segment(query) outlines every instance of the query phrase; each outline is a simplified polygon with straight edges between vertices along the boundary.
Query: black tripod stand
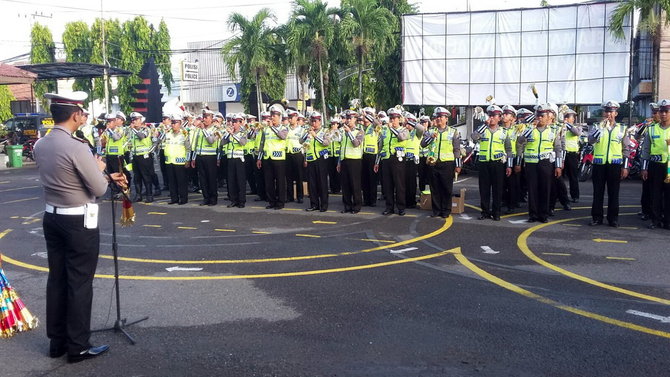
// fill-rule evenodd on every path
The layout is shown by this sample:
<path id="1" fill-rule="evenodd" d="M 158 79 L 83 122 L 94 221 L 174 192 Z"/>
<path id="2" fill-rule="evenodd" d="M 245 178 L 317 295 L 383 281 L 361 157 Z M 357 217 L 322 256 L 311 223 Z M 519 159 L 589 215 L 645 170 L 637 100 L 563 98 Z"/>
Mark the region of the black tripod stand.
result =
<path id="1" fill-rule="evenodd" d="M 147 316 L 132 322 L 128 322 L 125 318 L 121 318 L 120 298 L 119 281 L 118 252 L 118 248 L 116 232 L 116 215 L 114 193 L 115 189 L 121 192 L 120 186 L 119 188 L 108 173 L 107 174 L 110 179 L 110 185 L 112 189 L 111 201 L 112 209 L 112 245 L 114 265 L 114 274 L 116 302 L 116 320 L 113 327 L 94 330 L 91 332 L 113 331 L 122 333 L 126 336 L 130 343 L 134 345 L 136 343 L 134 339 L 125 329 L 125 327 L 133 325 L 148 319 L 150 317 Z"/>

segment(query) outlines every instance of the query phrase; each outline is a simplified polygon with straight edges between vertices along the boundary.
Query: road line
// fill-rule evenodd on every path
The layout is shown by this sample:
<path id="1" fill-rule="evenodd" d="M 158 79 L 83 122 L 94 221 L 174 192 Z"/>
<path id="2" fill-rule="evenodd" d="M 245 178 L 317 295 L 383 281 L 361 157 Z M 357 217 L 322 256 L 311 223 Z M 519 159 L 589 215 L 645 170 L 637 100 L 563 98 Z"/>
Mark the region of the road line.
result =
<path id="1" fill-rule="evenodd" d="M 297 237 L 301 237 L 314 238 L 321 238 L 321 236 L 319 235 L 302 234 L 296 234 Z"/>
<path id="2" fill-rule="evenodd" d="M 250 233 L 257 234 L 271 234 L 271 232 L 259 231 L 253 231 Z"/>
<path id="3" fill-rule="evenodd" d="M 483 270 L 474 264 L 466 257 L 461 252 L 459 247 L 454 254 L 456 259 L 464 266 L 479 276 L 499 286 L 526 297 L 568 312 L 599 321 L 628 329 L 666 338 L 670 338 L 670 333 L 649 328 L 597 314 L 565 305 L 551 299 L 541 296 L 502 279 Z"/>
<path id="4" fill-rule="evenodd" d="M 0 239 L 1 239 L 13 230 L 11 229 L 7 229 L 1 232 L 0 233 Z"/>
<path id="5" fill-rule="evenodd" d="M 144 227 L 159 228 L 163 227 L 160 225 L 152 225 L 146 224 L 142 226 Z"/>
<path id="6" fill-rule="evenodd" d="M 556 253 L 546 252 L 541 254 L 545 255 L 560 256 L 570 256 L 573 254 L 565 253 Z"/>
<path id="7" fill-rule="evenodd" d="M 547 268 L 574 279 L 605 289 L 629 296 L 635 297 L 654 302 L 670 305 L 670 300 L 657 297 L 633 291 L 597 281 L 582 275 L 577 274 L 559 267 L 544 260 L 539 257 L 528 247 L 527 240 L 532 233 L 545 227 L 561 223 L 583 219 L 590 219 L 592 216 L 585 216 L 585 217 L 566 219 L 553 221 L 548 223 L 540 224 L 525 230 L 517 239 L 517 245 L 522 252 L 531 260 Z M 628 215 L 633 215 L 633 213 L 628 213 L 619 215 L 623 216 Z"/>
<path id="8" fill-rule="evenodd" d="M 215 231 L 220 232 L 236 232 L 236 230 L 230 229 L 214 229 Z"/>
<path id="9" fill-rule="evenodd" d="M 27 198 L 15 200 L 4 202 L 0 203 L 0 205 L 5 204 L 9 204 L 21 202 L 27 201 L 40 199 L 40 197 L 34 197 L 30 198 Z"/>
<path id="10" fill-rule="evenodd" d="M 387 240 L 369 239 L 360 239 L 358 240 L 372 242 L 389 243 L 393 243 L 396 241 L 391 240 Z"/>
<path id="11" fill-rule="evenodd" d="M 10 183 L 10 181 L 1 181 L 0 184 L 5 184 Z"/>
<path id="12" fill-rule="evenodd" d="M 195 230 L 198 228 L 194 227 L 184 226 L 181 226 L 177 227 L 178 229 L 189 230 Z"/>
<path id="13" fill-rule="evenodd" d="M 174 276 L 145 276 L 123 275 L 119 276 L 119 279 L 128 280 L 152 280 L 165 281 L 170 280 L 174 281 L 197 280 L 219 280 L 252 279 L 306 276 L 362 270 L 389 266 L 402 264 L 436 258 L 455 252 L 456 248 L 436 253 L 413 258 L 401 259 L 385 262 L 329 269 L 300 271 L 282 273 L 264 274 L 240 275 L 194 276 L 184 276 L 180 277 Z M 9 263 L 22 267 L 39 271 L 48 272 L 48 268 L 24 263 L 5 256 L 4 260 Z M 100 274 L 95 274 L 96 278 L 114 279 L 114 275 Z M 208 261 L 200 261 L 204 264 Z"/>
<path id="14" fill-rule="evenodd" d="M 580 227 L 583 225 L 579 224 L 562 224 L 562 225 L 570 227 Z"/>
<path id="15" fill-rule="evenodd" d="M 17 219 L 20 217 L 18 216 L 12 216 L 9 218 L 13 219 Z"/>
<path id="16" fill-rule="evenodd" d="M 24 225 L 27 225 L 35 223 L 41 221 L 41 219 L 39 218 L 32 218 L 34 219 L 27 220 L 21 223 Z"/>
<path id="17" fill-rule="evenodd" d="M 640 228 L 636 227 L 620 226 L 619 229 L 630 230 L 637 230 Z"/>
<path id="18" fill-rule="evenodd" d="M 325 224 L 332 225 L 337 224 L 337 222 L 331 221 L 326 221 L 316 220 L 311 222 L 314 224 Z"/>
<path id="19" fill-rule="evenodd" d="M 26 186 L 28 187 L 14 188 L 10 189 L 0 190 L 0 193 L 14 191 L 22 190 L 26 189 L 37 188 L 41 186 Z"/>
<path id="20" fill-rule="evenodd" d="M 147 212 L 148 215 L 167 215 L 167 213 L 163 212 L 156 212 L 150 211 L 152 212 Z"/>
<path id="21" fill-rule="evenodd" d="M 609 256 L 605 258 L 611 260 L 635 261 L 637 260 L 635 258 L 621 257 L 609 257 Z"/>
<path id="22" fill-rule="evenodd" d="M 629 242 L 625 240 L 619 240 L 605 239 L 597 238 L 592 240 L 595 242 L 600 243 L 620 243 L 625 244 Z"/>
<path id="23" fill-rule="evenodd" d="M 284 208 L 281 210 L 290 211 L 302 211 L 302 209 L 298 208 Z"/>

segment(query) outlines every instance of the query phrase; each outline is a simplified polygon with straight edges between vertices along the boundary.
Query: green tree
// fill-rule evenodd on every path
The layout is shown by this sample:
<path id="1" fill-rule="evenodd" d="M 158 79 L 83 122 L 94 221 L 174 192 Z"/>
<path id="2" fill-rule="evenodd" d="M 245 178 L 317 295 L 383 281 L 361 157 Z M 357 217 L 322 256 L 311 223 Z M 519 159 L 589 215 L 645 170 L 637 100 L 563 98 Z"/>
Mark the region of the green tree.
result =
<path id="1" fill-rule="evenodd" d="M 328 83 L 328 71 L 329 67 L 328 58 L 329 47 L 333 42 L 335 34 L 335 27 L 333 16 L 338 15 L 338 10 L 334 8 L 328 8 L 326 3 L 320 0 L 296 0 L 291 18 L 287 39 L 287 43 L 290 51 L 303 51 L 310 55 L 312 60 L 316 60 L 318 69 L 318 84 L 313 82 L 312 87 L 319 87 L 323 117 L 327 118 L 326 91 L 325 87 Z"/>
<path id="2" fill-rule="evenodd" d="M 363 92 L 363 70 L 368 60 L 380 60 L 394 50 L 396 40 L 392 34 L 397 29 L 396 24 L 397 20 L 390 10 L 379 6 L 376 0 L 343 0 L 342 5 L 344 17 L 342 24 L 343 39 L 350 41 L 347 45 L 356 57 L 358 68 L 358 98 L 362 98 Z"/>
<path id="3" fill-rule="evenodd" d="M 278 74 L 277 64 L 282 65 L 281 61 L 275 60 L 284 56 L 284 49 L 277 29 L 267 25 L 271 21 L 276 21 L 276 18 L 268 8 L 263 8 L 249 20 L 238 13 L 231 14 L 226 22 L 232 33 L 237 31 L 238 35 L 229 40 L 222 48 L 222 52 L 227 69 L 232 78 L 242 77 L 242 86 L 248 94 L 250 83 L 247 78 L 251 78 L 256 90 L 257 112 L 261 113 L 262 93 L 262 80 L 264 76 L 270 80 L 279 78 L 285 82 L 285 75 Z M 249 101 L 247 96 L 247 109 Z"/>
<path id="4" fill-rule="evenodd" d="M 91 27 L 92 51 L 90 63 L 104 65 L 109 62 L 111 66 L 119 66 L 121 54 L 121 38 L 122 34 L 120 20 L 104 20 L 97 18 Z M 104 81 L 101 77 L 94 79 L 93 96 L 96 99 L 104 99 Z M 103 61 L 103 47 L 104 45 L 107 57 L 107 62 Z M 107 84 L 109 93 L 112 93 L 111 79 Z M 104 27 L 105 42 L 103 45 L 103 25 Z M 109 104 L 106 104 L 104 108 L 109 109 Z"/>
<path id="5" fill-rule="evenodd" d="M 170 53 L 171 47 L 171 43 L 170 34 L 166 23 L 162 19 L 159 24 L 158 29 L 154 34 L 152 39 L 153 41 L 154 58 L 158 69 L 161 74 L 163 84 L 166 88 L 168 93 L 171 93 L 173 78 L 171 67 Z"/>
<path id="6" fill-rule="evenodd" d="M 66 24 L 63 34 L 63 41 L 67 62 L 74 62 L 91 63 L 92 45 L 91 33 L 87 24 L 81 21 L 71 22 Z M 91 80 L 87 78 L 77 78 L 73 85 L 73 90 L 80 90 L 91 94 L 92 85 Z"/>
<path id="7" fill-rule="evenodd" d="M 55 62 L 55 45 L 51 31 L 49 30 L 47 26 L 43 26 L 39 23 L 35 23 L 31 31 L 31 43 L 30 60 L 31 64 L 51 63 Z M 36 81 L 34 84 L 34 88 L 35 96 L 45 108 L 46 102 L 43 97 L 44 93 L 55 91 L 56 89 L 56 82 L 53 80 L 46 80 L 44 81 Z"/>
<path id="8" fill-rule="evenodd" d="M 9 89 L 9 85 L 0 85 L 0 121 L 6 120 L 12 117 L 11 106 L 11 101 L 15 101 L 15 98 Z"/>
<path id="9" fill-rule="evenodd" d="M 614 37 L 621 39 L 625 38 L 624 29 L 624 24 L 631 15 L 633 11 L 638 10 L 640 15 L 639 20 L 638 27 L 652 35 L 657 35 L 660 26 L 664 17 L 665 17 L 665 26 L 670 25 L 670 20 L 669 18 L 662 15 L 670 13 L 670 1 L 648 0 L 622 0 L 612 13 L 610 17 L 610 24 L 609 29 Z"/>

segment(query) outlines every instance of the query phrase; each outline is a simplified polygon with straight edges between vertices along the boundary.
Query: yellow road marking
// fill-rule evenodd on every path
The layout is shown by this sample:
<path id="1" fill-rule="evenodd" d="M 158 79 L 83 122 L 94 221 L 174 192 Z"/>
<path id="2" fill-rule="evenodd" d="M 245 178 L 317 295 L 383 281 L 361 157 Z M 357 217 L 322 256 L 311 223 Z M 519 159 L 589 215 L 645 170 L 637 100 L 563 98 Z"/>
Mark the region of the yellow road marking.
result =
<path id="1" fill-rule="evenodd" d="M 1 181 L 0 184 L 5 184 L 10 183 L 10 181 Z"/>
<path id="2" fill-rule="evenodd" d="M 0 232 L 0 239 L 1 239 L 13 230 L 11 229 L 7 229 L 2 232 Z"/>
<path id="3" fill-rule="evenodd" d="M 396 241 L 391 240 L 387 240 L 369 239 L 359 239 L 362 241 L 376 242 L 385 243 L 393 243 Z"/>
<path id="4" fill-rule="evenodd" d="M 577 224 L 563 224 L 561 225 L 572 227 L 580 227 L 583 225 Z"/>
<path id="5" fill-rule="evenodd" d="M 249 208 L 258 209 L 265 209 L 265 207 L 256 206 L 252 206 Z"/>
<path id="6" fill-rule="evenodd" d="M 26 189 L 37 188 L 41 186 L 26 186 L 28 187 L 14 188 L 10 189 L 0 190 L 0 193 L 14 191 L 22 190 Z"/>
<path id="7" fill-rule="evenodd" d="M 236 232 L 236 230 L 230 229 L 214 229 L 215 231 L 220 232 Z"/>
<path id="8" fill-rule="evenodd" d="M 0 205 L 3 204 L 9 204 L 21 202 L 26 201 L 41 199 L 38 197 L 33 197 L 31 198 L 27 198 L 15 200 L 4 202 L 0 203 Z"/>
<path id="9" fill-rule="evenodd" d="M 174 276 L 144 276 L 122 275 L 118 279 L 131 280 L 167 280 L 174 281 L 197 280 L 218 280 L 251 279 L 286 277 L 306 276 L 342 272 L 362 270 L 397 265 L 440 257 L 450 253 L 454 253 L 456 249 L 452 249 L 436 253 L 413 258 L 401 259 L 386 262 L 330 269 L 299 271 L 282 273 L 264 274 L 239 275 L 207 276 L 184 276 L 180 277 Z M 5 256 L 4 260 L 9 263 L 22 267 L 39 271 L 48 272 L 48 268 L 42 267 L 21 262 Z M 96 274 L 96 278 L 114 279 L 114 275 Z"/>
<path id="10" fill-rule="evenodd" d="M 259 231 L 252 231 L 253 234 L 271 234 L 271 232 Z"/>
<path id="11" fill-rule="evenodd" d="M 336 222 L 330 221 L 326 221 L 316 220 L 317 221 L 312 221 L 312 223 L 317 224 L 326 224 L 333 225 L 338 223 Z"/>
<path id="12" fill-rule="evenodd" d="M 527 243 L 527 239 L 532 233 L 545 227 L 561 223 L 583 219 L 591 219 L 590 215 L 585 217 L 575 218 L 559 220 L 537 225 L 526 230 L 517 238 L 517 245 L 522 252 L 531 260 L 547 268 L 579 281 L 622 294 L 668 305 L 670 305 L 670 300 L 665 299 L 633 291 L 597 281 L 593 279 L 575 273 L 564 269 L 550 263 L 542 259 L 532 252 Z M 633 215 L 630 213 L 626 214 L 620 215 Z"/>
<path id="13" fill-rule="evenodd" d="M 142 226 L 145 227 L 160 228 L 163 226 L 159 225 L 152 225 L 146 224 Z"/>
<path id="14" fill-rule="evenodd" d="M 637 260 L 635 258 L 621 257 L 606 257 L 606 259 L 615 260 L 633 261 Z"/>
<path id="15" fill-rule="evenodd" d="M 630 230 L 637 230 L 640 228 L 636 227 L 620 226 L 619 229 Z"/>
<path id="16" fill-rule="evenodd" d="M 605 239 L 597 238 L 592 240 L 595 242 L 600 243 L 628 243 L 628 241 L 624 240 L 617 240 Z"/>
<path id="17" fill-rule="evenodd" d="M 9 218 L 13 219 L 17 219 L 20 217 L 18 216 L 12 216 Z"/>
<path id="18" fill-rule="evenodd" d="M 568 312 L 610 324 L 636 331 L 667 338 L 670 338 L 670 333 L 649 328 L 597 314 L 565 305 L 548 298 L 539 295 L 524 289 L 514 284 L 504 280 L 485 271 L 474 264 L 461 253 L 458 247 L 454 254 L 456 259 L 463 265 L 479 276 L 499 286 L 526 297 Z"/>
<path id="19" fill-rule="evenodd" d="M 376 213 L 368 212 L 359 212 L 359 214 L 364 215 L 373 215 Z"/>
<path id="20" fill-rule="evenodd" d="M 290 211 L 302 211 L 302 209 L 298 208 L 283 208 L 283 210 Z"/>
<path id="21" fill-rule="evenodd" d="M 41 221 L 41 219 L 39 218 L 32 218 L 32 219 L 22 222 L 23 225 L 26 225 L 35 223 Z"/>
<path id="22" fill-rule="evenodd" d="M 184 226 L 179 226 L 178 229 L 191 230 L 195 230 L 198 228 L 194 227 Z"/>
<path id="23" fill-rule="evenodd" d="M 153 211 L 146 213 L 149 215 L 167 215 L 167 213 L 163 212 L 154 212 Z"/>
<path id="24" fill-rule="evenodd" d="M 570 256 L 573 254 L 565 253 L 556 253 L 546 252 L 541 254 L 545 255 L 562 256 Z"/>
<path id="25" fill-rule="evenodd" d="M 297 234 L 295 235 L 299 237 L 316 238 L 320 238 L 322 237 L 318 235 L 302 234 Z"/>

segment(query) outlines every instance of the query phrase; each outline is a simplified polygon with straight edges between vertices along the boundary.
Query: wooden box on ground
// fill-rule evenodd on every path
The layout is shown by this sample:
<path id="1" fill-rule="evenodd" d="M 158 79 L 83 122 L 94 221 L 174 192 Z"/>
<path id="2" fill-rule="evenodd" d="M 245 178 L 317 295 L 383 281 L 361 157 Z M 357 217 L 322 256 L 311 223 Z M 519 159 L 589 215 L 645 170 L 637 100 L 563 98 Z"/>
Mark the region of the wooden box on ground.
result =
<path id="1" fill-rule="evenodd" d="M 461 188 L 459 192 L 453 196 L 452 201 L 452 214 L 459 214 L 464 212 L 465 196 L 466 188 Z M 431 194 L 429 190 L 421 192 L 420 199 L 419 207 L 423 210 L 432 210 Z"/>

